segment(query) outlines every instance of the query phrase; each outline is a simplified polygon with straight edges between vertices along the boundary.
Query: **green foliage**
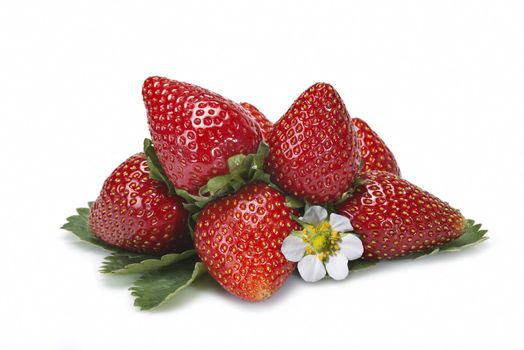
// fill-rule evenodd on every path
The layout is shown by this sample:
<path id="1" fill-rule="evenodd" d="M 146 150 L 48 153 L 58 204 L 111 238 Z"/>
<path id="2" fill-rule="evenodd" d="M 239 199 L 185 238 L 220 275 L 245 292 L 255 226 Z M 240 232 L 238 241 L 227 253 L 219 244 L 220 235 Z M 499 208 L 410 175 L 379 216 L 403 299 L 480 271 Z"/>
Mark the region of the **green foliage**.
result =
<path id="1" fill-rule="evenodd" d="M 137 273 L 141 273 L 149 271 L 157 270 L 163 267 L 169 266 L 179 261 L 195 256 L 195 250 L 188 250 L 181 253 L 172 253 L 166 254 L 160 257 L 151 257 L 140 254 L 134 254 L 130 252 L 124 252 L 114 253 L 111 255 L 106 257 L 103 262 L 100 271 L 104 273 L 124 274 Z"/>
<path id="2" fill-rule="evenodd" d="M 190 250 L 180 253 L 171 253 L 159 256 L 129 252 L 109 245 L 97 238 L 89 229 L 89 215 L 92 202 L 85 208 L 77 208 L 77 214 L 69 217 L 62 228 L 71 232 L 81 240 L 102 248 L 112 253 L 104 259 L 101 268 L 101 273 L 124 274 L 136 273 L 141 275 L 134 283 L 130 290 L 135 299 L 134 305 L 143 310 L 148 310 L 156 307 L 170 299 L 206 272 L 204 265 L 198 261 L 195 250 Z M 264 160 L 270 150 L 265 143 L 261 144 L 256 154 L 232 156 L 228 161 L 229 173 L 210 179 L 206 185 L 202 187 L 197 195 L 193 195 L 183 190 L 175 188 L 164 172 L 153 147 L 151 140 L 146 139 L 143 144 L 152 179 L 166 183 L 170 195 L 178 194 L 185 201 L 184 205 L 191 213 L 188 223 L 191 233 L 199 213 L 206 204 L 215 199 L 237 191 L 243 185 L 256 181 L 263 181 L 284 194 L 282 190 L 270 181 L 269 175 L 263 171 Z M 486 231 L 472 220 L 466 220 L 463 235 L 448 243 L 423 252 L 407 255 L 404 259 L 413 259 L 442 252 L 459 251 L 487 240 Z M 360 271 L 374 266 L 378 262 L 359 259 L 348 263 L 350 272 Z M 311 204 L 286 195 L 286 206 L 293 208 L 309 208 Z M 340 200 L 347 199 L 362 182 L 357 180 L 354 185 Z M 335 204 L 330 208 L 334 210 Z M 300 222 L 298 218 L 293 218 Z"/>
<path id="3" fill-rule="evenodd" d="M 109 245 L 100 240 L 90 231 L 88 220 L 92 201 L 87 208 L 76 209 L 78 214 L 67 218 L 67 222 L 61 228 L 71 232 L 80 239 L 84 241 L 112 252 L 110 256 L 106 257 L 101 268 L 102 273 L 123 274 L 137 273 L 142 274 L 130 289 L 136 298 L 135 305 L 144 310 L 158 306 L 187 286 L 206 271 L 203 265 L 197 260 L 195 250 L 190 250 L 180 253 L 171 253 L 159 256 L 128 252 Z"/>
<path id="4" fill-rule="evenodd" d="M 262 141 L 258 148 L 257 153 L 248 155 L 240 154 L 232 156 L 228 159 L 228 165 L 229 173 L 213 177 L 203 186 L 199 189 L 199 193 L 196 195 L 190 193 L 185 190 L 176 188 L 168 179 L 162 167 L 156 154 L 151 140 L 145 138 L 144 143 L 144 149 L 151 174 L 151 178 L 166 183 L 169 190 L 170 195 L 176 194 L 182 198 L 184 202 L 184 208 L 194 215 L 191 220 L 195 221 L 198 214 L 208 203 L 216 199 L 238 191 L 243 185 L 257 181 L 261 181 L 266 183 L 273 188 L 286 195 L 286 205 L 292 208 L 301 208 L 305 204 L 300 200 L 287 195 L 275 184 L 271 182 L 270 175 L 264 171 L 264 163 L 265 159 L 269 153 L 269 146 Z"/>
<path id="5" fill-rule="evenodd" d="M 112 252 L 113 253 L 105 258 L 100 271 L 104 273 L 139 273 L 158 269 L 175 263 L 193 256 L 196 254 L 194 250 L 190 250 L 180 253 L 171 253 L 160 256 L 132 252 L 123 250 L 112 246 L 100 240 L 91 232 L 88 221 L 90 209 L 92 205 L 91 201 L 87 208 L 77 208 L 77 215 L 67 218 L 67 222 L 61 228 L 69 231 L 82 240 Z"/>
<path id="6" fill-rule="evenodd" d="M 131 293 L 135 298 L 134 305 L 138 307 L 142 310 L 148 310 L 158 306 L 170 299 L 193 282 L 206 271 L 203 265 L 194 258 L 190 258 L 169 267 L 154 271 L 147 272 L 140 278 L 135 281 L 133 287 L 130 288 Z"/>

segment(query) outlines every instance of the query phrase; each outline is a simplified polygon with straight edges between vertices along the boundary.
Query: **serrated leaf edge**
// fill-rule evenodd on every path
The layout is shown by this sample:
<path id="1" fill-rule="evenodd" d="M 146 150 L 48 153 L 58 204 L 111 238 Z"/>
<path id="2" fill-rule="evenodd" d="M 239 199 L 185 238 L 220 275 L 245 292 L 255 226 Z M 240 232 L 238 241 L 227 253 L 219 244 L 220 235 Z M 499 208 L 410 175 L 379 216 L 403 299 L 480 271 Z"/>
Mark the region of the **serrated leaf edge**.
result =
<path id="1" fill-rule="evenodd" d="M 202 263 L 197 261 L 194 266 L 193 272 L 190 278 L 184 284 L 179 287 L 174 291 L 166 296 L 161 302 L 154 306 L 148 308 L 140 306 L 138 301 L 140 297 L 137 293 L 136 290 L 137 287 L 134 285 L 128 289 L 131 291 L 131 295 L 135 297 L 134 306 L 138 307 L 141 310 L 151 310 L 155 309 L 164 304 L 171 299 L 182 290 L 186 288 L 195 281 L 195 280 L 206 272 L 206 268 Z M 137 282 L 146 276 L 142 276 L 134 282 Z"/>
<path id="2" fill-rule="evenodd" d="M 132 263 L 127 265 L 123 268 L 111 271 L 104 271 L 106 259 L 102 264 L 100 272 L 107 274 L 124 274 L 143 273 L 157 270 L 161 268 L 170 266 L 171 265 L 184 260 L 197 254 L 194 248 L 193 250 L 189 250 L 179 253 L 170 253 L 163 255 L 158 258 L 153 258 L 145 259 L 137 263 Z M 147 268 L 137 271 L 132 270 L 138 267 L 145 267 Z M 174 260 L 167 262 L 165 261 L 172 258 L 173 256 Z M 157 264 L 155 267 L 149 264 Z M 110 257 L 106 257 L 105 259 L 109 258 Z M 147 266 L 151 266 L 148 268 Z"/>

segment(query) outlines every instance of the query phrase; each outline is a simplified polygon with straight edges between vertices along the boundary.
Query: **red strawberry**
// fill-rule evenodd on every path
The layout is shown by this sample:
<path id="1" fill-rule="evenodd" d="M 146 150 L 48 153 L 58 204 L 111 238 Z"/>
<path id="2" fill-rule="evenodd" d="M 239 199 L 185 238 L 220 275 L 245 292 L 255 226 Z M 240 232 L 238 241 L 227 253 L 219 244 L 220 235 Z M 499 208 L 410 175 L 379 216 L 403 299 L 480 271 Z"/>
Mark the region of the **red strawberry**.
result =
<path id="1" fill-rule="evenodd" d="M 247 110 L 258 124 L 261 130 L 264 141 L 267 141 L 268 137 L 269 134 L 273 126 L 272 122 L 261 112 L 254 106 L 246 102 L 240 102 L 241 106 Z"/>
<path id="2" fill-rule="evenodd" d="M 267 298 L 273 294 L 291 274 L 295 268 L 295 264 L 287 261 L 281 252 L 281 246 L 284 238 L 300 227 L 290 216 L 292 210 L 285 206 L 285 199 L 282 194 L 264 183 L 257 182 L 246 185 L 236 193 L 229 195 L 208 204 L 198 217 L 194 233 L 196 249 L 201 260 L 207 268 L 212 277 L 216 280 L 229 292 L 243 299 L 250 301 L 259 301 Z"/>
<path id="3" fill-rule="evenodd" d="M 372 170 L 380 170 L 392 173 L 396 175 L 400 176 L 400 170 L 393 154 L 383 141 L 369 126 L 366 122 L 358 118 L 353 118 L 352 120 L 356 129 L 358 138 L 363 166 L 360 172 L 366 172 Z"/>
<path id="4" fill-rule="evenodd" d="M 288 193 L 305 199 L 312 203 L 324 203 L 336 201 L 352 184 L 358 172 L 360 164 L 360 155 L 355 131 L 349 115 L 341 98 L 332 86 L 324 83 L 317 83 L 300 95 L 283 117 L 275 124 L 270 134 L 268 142 L 270 149 L 267 165 L 267 170 L 271 175 L 273 180 Z"/>
<path id="5" fill-rule="evenodd" d="M 361 234 L 364 245 L 364 259 L 375 260 L 396 258 L 407 254 L 422 251 L 448 242 L 458 237 L 463 233 L 466 221 L 459 211 L 427 192 L 393 174 L 382 171 L 371 171 L 363 174 L 363 184 L 358 187 L 353 195 L 337 208 L 337 213 L 346 216 L 350 219 L 355 232 Z"/>
<path id="6" fill-rule="evenodd" d="M 187 231 L 187 222 L 188 214 L 182 205 L 181 199 L 176 196 L 169 198 L 165 184 L 151 179 L 145 155 L 141 152 L 128 159 L 114 170 L 106 180 L 101 191 L 100 195 L 92 206 L 89 218 L 89 224 L 92 231 L 99 239 L 111 245 L 127 250 L 144 253 L 157 254 L 182 251 L 191 247 L 191 239 Z"/>
<path id="7" fill-rule="evenodd" d="M 151 77 L 145 80 L 142 92 L 147 111 L 150 130 L 157 154 L 167 176 L 176 187 L 195 193 L 213 176 L 222 175 L 228 172 L 227 159 L 233 155 L 255 153 L 262 138 L 261 131 L 247 111 L 238 104 L 201 87 L 160 77 Z"/>

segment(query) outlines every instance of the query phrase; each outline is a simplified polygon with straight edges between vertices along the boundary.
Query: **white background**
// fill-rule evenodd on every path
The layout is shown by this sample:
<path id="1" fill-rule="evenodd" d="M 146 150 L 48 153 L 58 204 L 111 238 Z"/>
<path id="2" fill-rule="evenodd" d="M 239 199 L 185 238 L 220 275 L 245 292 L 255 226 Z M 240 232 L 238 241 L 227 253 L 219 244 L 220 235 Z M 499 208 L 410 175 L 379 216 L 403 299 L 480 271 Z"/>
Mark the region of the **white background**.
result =
<path id="1" fill-rule="evenodd" d="M 202 1 L 1 1 L 0 8 L 0 137 L 2 148 L 0 183 L 1 246 L 0 345 L 1 349 L 154 349 L 224 348 L 231 349 L 469 349 L 518 348 L 524 321 L 523 252 L 523 163 L 524 7 L 523 1 Z M 101 275 L 97 270 L 104 253 L 77 241 L 72 235 L 59 229 L 65 218 L 97 196 L 104 179 L 123 160 L 139 150 L 148 132 L 140 89 L 148 75 L 161 75 L 201 85 L 235 100 L 254 103 L 275 122 L 302 91 L 316 81 L 332 83 L 344 99 L 351 115 L 365 118 L 394 151 L 405 178 L 448 201 L 490 229 L 491 240 L 466 252 L 432 257 L 416 262 L 406 261 L 381 264 L 378 268 L 353 275 L 343 282 L 324 281 L 310 286 L 294 276 L 271 300 L 251 305 L 226 294 L 209 278 L 204 278 L 155 312 L 139 312 L 127 290 L 132 278 Z"/>

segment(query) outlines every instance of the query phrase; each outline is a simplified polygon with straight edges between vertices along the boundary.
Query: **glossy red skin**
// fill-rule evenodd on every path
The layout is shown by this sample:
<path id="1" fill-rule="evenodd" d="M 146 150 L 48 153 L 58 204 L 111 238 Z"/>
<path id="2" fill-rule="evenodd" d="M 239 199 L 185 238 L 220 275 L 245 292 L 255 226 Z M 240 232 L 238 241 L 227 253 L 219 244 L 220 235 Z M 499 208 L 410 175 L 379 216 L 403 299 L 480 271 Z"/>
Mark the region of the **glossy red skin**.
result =
<path id="1" fill-rule="evenodd" d="M 363 164 L 361 172 L 365 172 L 373 170 L 377 170 L 389 172 L 401 177 L 401 175 L 399 167 L 393 154 L 384 142 L 375 131 L 374 132 L 364 120 L 357 118 L 353 118 L 352 120 L 356 130 L 360 149 L 361 157 Z"/>
<path id="2" fill-rule="evenodd" d="M 295 264 L 287 261 L 281 252 L 282 241 L 294 230 L 298 230 L 299 226 L 290 216 L 293 210 L 285 206 L 285 199 L 283 195 L 264 183 L 253 183 L 244 186 L 236 193 L 217 200 L 207 205 L 198 218 L 194 233 L 195 245 L 200 258 L 213 278 L 221 284 L 230 293 L 248 301 L 261 301 L 272 295 L 294 271 Z"/>
<path id="3" fill-rule="evenodd" d="M 328 84 L 322 83 L 317 83 L 301 94 L 286 113 L 274 126 L 270 134 L 268 141 L 270 152 L 267 160 L 266 169 L 271 175 L 273 181 L 290 194 L 305 199 L 311 203 L 318 204 L 336 201 L 352 184 L 358 172 L 360 165 L 360 156 L 356 134 L 351 119 L 341 98 L 334 88 Z"/>
<path id="4" fill-rule="evenodd" d="M 125 250 L 150 254 L 162 254 L 170 252 L 180 252 L 191 248 L 192 244 L 187 227 L 188 212 L 183 208 L 181 198 L 177 196 L 169 197 L 165 184 L 151 179 L 145 155 L 141 152 L 128 159 L 113 171 L 111 175 L 105 181 L 100 194 L 90 210 L 89 224 L 92 231 L 98 238 L 109 244 Z"/>
<path id="5" fill-rule="evenodd" d="M 379 260 L 396 258 L 411 253 L 422 251 L 448 242 L 458 237 L 463 233 L 465 221 L 464 217 L 458 211 L 436 197 L 394 174 L 382 171 L 370 171 L 362 175 L 363 185 L 359 186 L 354 194 L 337 208 L 336 212 L 349 218 L 354 228 L 354 232 L 361 234 L 364 247 L 363 258 L 369 260 Z"/>
<path id="6" fill-rule="evenodd" d="M 227 161 L 232 155 L 255 153 L 262 138 L 260 129 L 247 111 L 238 104 L 206 89 L 193 85 L 161 77 L 151 77 L 145 80 L 142 91 L 147 112 L 150 131 L 157 155 L 168 177 L 175 186 L 194 194 L 212 177 L 228 173 Z"/>
<path id="7" fill-rule="evenodd" d="M 261 130 L 263 139 L 266 143 L 270 132 L 272 130 L 273 124 L 267 117 L 254 106 L 246 102 L 240 102 L 241 106 L 249 112 L 253 118 L 258 124 Z"/>

